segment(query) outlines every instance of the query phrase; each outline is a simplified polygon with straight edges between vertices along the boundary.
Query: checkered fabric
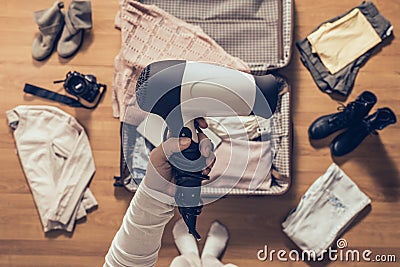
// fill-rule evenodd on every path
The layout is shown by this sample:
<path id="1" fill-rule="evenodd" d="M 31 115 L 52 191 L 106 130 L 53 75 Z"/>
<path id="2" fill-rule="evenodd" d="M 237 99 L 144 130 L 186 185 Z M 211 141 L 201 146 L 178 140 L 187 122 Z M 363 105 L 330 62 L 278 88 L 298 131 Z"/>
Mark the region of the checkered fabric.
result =
<path id="1" fill-rule="evenodd" d="M 292 0 L 248 0 L 244 1 L 232 0 L 208 0 L 198 1 L 176 0 L 139 0 L 145 4 L 153 4 L 173 15 L 184 20 L 189 23 L 200 26 L 202 30 L 219 44 L 230 54 L 240 58 L 246 62 L 252 71 L 257 72 L 284 67 L 288 62 L 290 56 L 292 20 Z"/>
<path id="2" fill-rule="evenodd" d="M 290 93 L 288 92 L 281 97 L 281 101 L 279 101 L 276 110 L 274 114 L 273 121 L 274 126 L 273 129 L 273 136 L 274 150 L 277 152 L 273 161 L 273 167 L 282 175 L 286 177 L 290 177 L 290 153 L 291 155 L 290 146 L 291 121 L 290 116 Z"/>

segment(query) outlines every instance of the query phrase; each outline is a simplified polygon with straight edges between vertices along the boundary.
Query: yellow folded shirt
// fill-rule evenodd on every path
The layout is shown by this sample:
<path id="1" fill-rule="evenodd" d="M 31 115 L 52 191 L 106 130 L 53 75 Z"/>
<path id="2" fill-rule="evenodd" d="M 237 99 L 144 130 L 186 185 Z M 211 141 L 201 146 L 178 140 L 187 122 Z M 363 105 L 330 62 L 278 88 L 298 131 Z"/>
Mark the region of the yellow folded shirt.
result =
<path id="1" fill-rule="evenodd" d="M 348 14 L 332 23 L 326 23 L 320 26 L 317 30 L 310 34 L 307 38 L 312 47 L 312 52 L 318 54 L 322 62 L 332 75 L 336 73 L 352 62 L 379 43 L 381 42 L 381 39 L 367 19 L 357 7 Z"/>

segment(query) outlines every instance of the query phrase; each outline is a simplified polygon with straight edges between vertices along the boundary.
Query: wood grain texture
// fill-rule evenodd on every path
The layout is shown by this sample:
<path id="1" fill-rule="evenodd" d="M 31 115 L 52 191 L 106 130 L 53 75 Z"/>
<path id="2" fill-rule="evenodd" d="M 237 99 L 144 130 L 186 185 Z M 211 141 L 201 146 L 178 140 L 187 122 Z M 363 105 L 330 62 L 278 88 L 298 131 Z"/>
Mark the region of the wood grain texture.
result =
<path id="1" fill-rule="evenodd" d="M 52 85 L 52 81 L 63 77 L 67 71 L 72 70 L 95 74 L 100 81 L 111 86 L 114 68 L 114 58 L 120 49 L 120 32 L 113 27 L 114 17 L 118 8 L 118 1 L 98 0 L 92 2 L 94 27 L 87 35 L 79 53 L 71 59 L 62 59 L 55 53 L 47 60 L 38 63 L 32 59 L 30 50 L 32 41 L 37 31 L 32 15 L 35 10 L 47 8 L 53 3 L 48 0 L 24 1 L 0 0 L 0 191 L 0 266 L 101 266 L 105 255 L 132 196 L 122 188 L 113 188 L 113 176 L 119 174 L 119 122 L 112 117 L 110 89 L 98 109 L 91 111 L 71 108 L 22 94 L 23 85 L 27 82 L 55 90 L 60 88 Z M 291 83 L 293 96 L 292 104 L 294 128 L 293 157 L 293 185 L 287 194 L 277 197 L 235 197 L 225 198 L 205 207 L 199 219 L 199 232 L 205 237 L 211 222 L 217 219 L 227 225 L 232 239 L 222 261 L 243 266 L 361 266 L 367 263 L 324 262 L 316 264 L 300 262 L 259 262 L 255 254 L 266 245 L 275 250 L 296 248 L 294 244 L 282 233 L 280 224 L 291 209 L 296 206 L 301 196 L 313 182 L 325 171 L 332 161 L 340 165 L 344 170 L 372 200 L 372 206 L 359 217 L 344 235 L 351 248 L 370 249 L 377 253 L 395 254 L 400 262 L 400 209 L 400 180 L 399 169 L 400 163 L 399 124 L 388 127 L 378 136 L 369 136 L 358 149 L 349 155 L 341 158 L 331 158 L 328 146 L 332 138 L 319 142 L 309 142 L 306 129 L 314 119 L 323 114 L 334 112 L 338 105 L 336 101 L 319 91 L 305 67 L 300 63 L 298 51 L 294 47 L 290 66 L 279 71 Z M 90 186 L 99 203 L 99 208 L 90 213 L 85 221 L 78 223 L 73 234 L 66 234 L 61 232 L 43 233 L 35 206 L 16 153 L 13 137 L 6 124 L 5 111 L 18 105 L 43 104 L 57 106 L 76 117 L 87 130 L 90 138 L 97 170 Z M 400 24 L 400 1 L 374 0 L 375 4 L 394 26 L 394 38 L 366 63 L 358 75 L 353 91 L 348 100 L 352 100 L 364 90 L 368 89 L 376 93 L 378 100 L 376 107 L 390 106 L 400 119 L 400 70 L 400 43 L 398 39 Z M 360 0 L 330 1 L 297 0 L 295 4 L 294 29 L 294 39 L 299 40 L 312 31 L 319 23 L 336 16 L 359 4 Z M 177 216 L 167 225 L 157 266 L 167 266 L 178 253 L 174 245 L 171 233 L 173 223 L 177 220 Z M 399 266 L 387 263 L 381 266 Z M 205 243 L 202 239 L 199 248 Z"/>

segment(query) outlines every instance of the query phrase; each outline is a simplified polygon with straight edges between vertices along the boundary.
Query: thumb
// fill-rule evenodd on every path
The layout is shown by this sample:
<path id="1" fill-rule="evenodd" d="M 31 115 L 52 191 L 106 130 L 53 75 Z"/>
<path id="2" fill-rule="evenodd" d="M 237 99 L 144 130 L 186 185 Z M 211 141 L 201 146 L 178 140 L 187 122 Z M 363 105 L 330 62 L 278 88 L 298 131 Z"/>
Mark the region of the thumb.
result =
<path id="1" fill-rule="evenodd" d="M 183 137 L 179 138 L 179 151 L 175 151 L 177 152 L 182 151 L 189 147 L 191 143 L 191 138 L 186 137 Z"/>
<path id="2" fill-rule="evenodd" d="M 174 153 L 180 152 L 181 151 L 189 147 L 191 143 L 191 139 L 186 137 L 182 137 L 180 138 L 170 138 L 163 143 L 162 145 L 162 149 L 164 153 L 165 159 L 167 159 Z"/>

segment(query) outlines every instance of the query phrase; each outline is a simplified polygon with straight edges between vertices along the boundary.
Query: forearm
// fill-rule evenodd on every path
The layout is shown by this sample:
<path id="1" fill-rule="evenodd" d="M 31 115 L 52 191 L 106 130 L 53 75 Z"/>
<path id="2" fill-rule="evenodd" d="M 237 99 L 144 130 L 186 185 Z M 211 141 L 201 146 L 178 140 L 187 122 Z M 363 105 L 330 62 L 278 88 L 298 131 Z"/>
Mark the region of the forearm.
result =
<path id="1" fill-rule="evenodd" d="M 173 198 L 150 189 L 142 183 L 132 199 L 131 203 L 125 215 L 121 226 L 115 237 L 105 258 L 105 262 L 104 266 L 118 267 L 119 266 L 154 266 L 157 259 L 158 252 L 161 244 L 161 239 L 165 226 L 173 216 L 174 212 Z M 164 201 L 156 200 L 160 198 L 160 193 Z M 151 195 L 158 194 L 157 199 Z"/>

